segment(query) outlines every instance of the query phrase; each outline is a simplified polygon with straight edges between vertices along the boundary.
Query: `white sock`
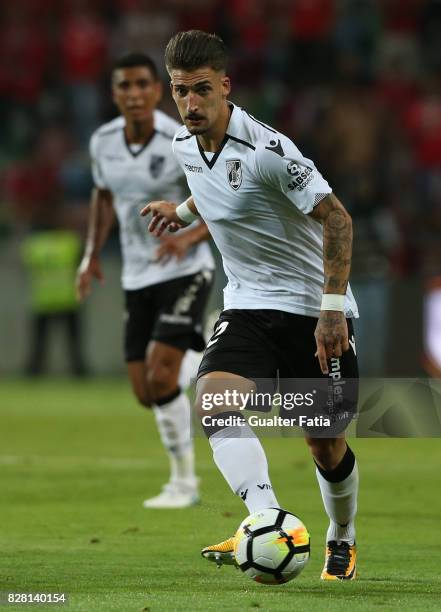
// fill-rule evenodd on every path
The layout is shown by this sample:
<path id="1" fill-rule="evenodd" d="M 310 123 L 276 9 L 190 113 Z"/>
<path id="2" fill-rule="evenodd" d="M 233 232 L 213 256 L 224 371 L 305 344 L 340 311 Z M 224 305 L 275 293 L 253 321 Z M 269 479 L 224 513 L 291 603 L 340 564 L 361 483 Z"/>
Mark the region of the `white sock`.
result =
<path id="1" fill-rule="evenodd" d="M 316 475 L 319 484 L 324 505 L 327 514 L 330 519 L 330 524 L 327 533 L 327 542 L 334 540 L 338 542 L 344 541 L 354 545 L 355 537 L 355 528 L 354 521 L 357 510 L 357 501 L 359 481 L 358 468 L 356 461 L 350 474 L 340 482 L 329 482 L 316 467 Z"/>
<path id="2" fill-rule="evenodd" d="M 190 403 L 187 396 L 181 392 L 178 396 L 171 401 L 160 406 L 154 405 L 153 409 L 161 439 L 168 454 L 170 465 L 170 480 L 173 482 L 179 482 L 193 487 L 197 486 L 197 479 L 195 474 L 193 442 L 191 431 L 191 410 Z"/>
<path id="3" fill-rule="evenodd" d="M 209 441 L 213 451 L 213 459 L 234 493 L 242 498 L 250 513 L 271 507 L 280 507 L 273 491 L 268 472 L 267 460 L 262 446 L 249 425 L 228 427 L 217 432 L 210 436 Z"/>
<path id="4" fill-rule="evenodd" d="M 182 361 L 179 376 L 179 385 L 182 389 L 186 389 L 190 387 L 192 383 L 196 378 L 198 370 L 203 354 L 202 352 L 197 352 L 190 349 L 186 351 L 186 352 Z"/>

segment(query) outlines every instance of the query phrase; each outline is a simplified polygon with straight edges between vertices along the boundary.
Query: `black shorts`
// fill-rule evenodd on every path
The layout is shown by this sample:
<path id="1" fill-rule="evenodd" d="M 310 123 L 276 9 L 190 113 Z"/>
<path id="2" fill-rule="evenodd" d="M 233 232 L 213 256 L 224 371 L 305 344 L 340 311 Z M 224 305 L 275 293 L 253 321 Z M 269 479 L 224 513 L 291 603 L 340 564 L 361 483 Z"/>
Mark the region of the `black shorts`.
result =
<path id="1" fill-rule="evenodd" d="M 312 385 L 319 389 L 319 395 L 324 413 L 337 412 L 341 415 L 348 413 L 350 420 L 356 411 L 358 396 L 358 368 L 352 319 L 347 319 L 350 348 L 340 357 L 329 360 L 329 374 L 325 375 L 321 371 L 318 359 L 315 357 L 316 345 L 314 334 L 317 323 L 317 318 L 273 310 L 239 310 L 234 309 L 222 312 L 215 326 L 213 334 L 208 343 L 198 371 L 198 378 L 212 371 L 222 371 L 232 373 L 258 382 L 258 386 L 270 384 L 271 380 L 282 391 L 306 391 Z M 330 393 L 336 394 L 332 397 L 332 403 L 329 397 Z M 287 416 L 281 411 L 281 416 Z"/>
<path id="2" fill-rule="evenodd" d="M 163 342 L 184 351 L 190 349 L 201 351 L 206 347 L 202 332 L 202 320 L 212 283 L 213 274 L 212 270 L 203 270 L 195 274 L 174 279 L 136 290 L 125 290 L 125 304 L 126 312 L 124 346 L 126 362 L 144 360 L 147 346 L 151 340 Z"/>

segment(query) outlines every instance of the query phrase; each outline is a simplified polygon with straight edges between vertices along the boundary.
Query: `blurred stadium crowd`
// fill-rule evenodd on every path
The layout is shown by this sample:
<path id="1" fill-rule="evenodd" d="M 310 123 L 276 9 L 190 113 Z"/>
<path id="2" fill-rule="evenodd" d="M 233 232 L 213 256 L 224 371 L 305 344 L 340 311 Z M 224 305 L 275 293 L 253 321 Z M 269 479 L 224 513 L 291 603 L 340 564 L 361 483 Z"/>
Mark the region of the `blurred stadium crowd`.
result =
<path id="1" fill-rule="evenodd" d="M 162 68 L 163 49 L 170 36 L 179 29 L 199 28 L 219 33 L 230 47 L 233 99 L 293 138 L 304 152 L 314 159 L 358 222 L 354 274 L 403 274 L 418 270 L 435 273 L 440 260 L 441 200 L 441 2 L 434 0 L 187 0 L 17 0 L 3 4 L 0 34 L 0 83 L 2 131 L 1 168 L 3 211 L 1 221 L 4 231 L 57 218 L 62 211 L 79 214 L 87 203 L 90 187 L 87 146 L 91 131 L 114 114 L 109 95 L 109 67 L 113 59 L 128 50 L 142 50 L 151 54 Z M 168 93 L 163 106 L 175 115 Z"/>
<path id="2" fill-rule="evenodd" d="M 353 279 L 360 281 L 375 301 L 374 289 L 389 279 L 415 275 L 432 276 L 440 274 L 441 242 L 441 0 L 160 0 L 16 0 L 2 4 L 0 32 L 0 110 L 2 129 L 0 152 L 0 238 L 24 233 L 34 227 L 61 226 L 84 231 L 91 183 L 87 143 L 94 128 L 114 116 L 109 87 L 109 69 L 114 59 L 128 51 L 143 50 L 157 61 L 166 83 L 162 52 L 171 35 L 181 29 L 200 29 L 221 34 L 231 51 L 232 100 L 293 138 L 305 155 L 313 159 L 355 219 Z M 174 105 L 167 90 L 161 108 L 176 116 Z"/>

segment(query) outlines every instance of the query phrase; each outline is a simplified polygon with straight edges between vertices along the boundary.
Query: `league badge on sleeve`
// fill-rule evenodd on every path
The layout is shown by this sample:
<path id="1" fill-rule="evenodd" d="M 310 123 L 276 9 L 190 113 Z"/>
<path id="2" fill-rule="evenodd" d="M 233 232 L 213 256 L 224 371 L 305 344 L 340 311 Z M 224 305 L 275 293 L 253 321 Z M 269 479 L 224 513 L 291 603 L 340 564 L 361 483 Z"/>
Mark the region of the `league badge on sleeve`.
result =
<path id="1" fill-rule="evenodd" d="M 235 190 L 238 190 L 241 185 L 242 181 L 242 169 L 240 160 L 227 160 L 226 163 L 227 175 L 230 186 Z"/>

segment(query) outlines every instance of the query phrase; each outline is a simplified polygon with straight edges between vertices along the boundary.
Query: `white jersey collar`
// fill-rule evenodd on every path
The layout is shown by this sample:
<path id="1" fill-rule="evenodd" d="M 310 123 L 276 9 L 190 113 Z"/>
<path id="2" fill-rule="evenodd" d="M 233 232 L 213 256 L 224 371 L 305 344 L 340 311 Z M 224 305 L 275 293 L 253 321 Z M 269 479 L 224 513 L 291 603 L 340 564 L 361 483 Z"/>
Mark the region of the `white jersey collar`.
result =
<path id="1" fill-rule="evenodd" d="M 230 139 L 254 150 L 255 150 L 255 146 L 239 138 L 241 131 L 242 120 L 239 107 L 238 107 L 228 100 L 228 106 L 232 109 L 229 122 L 224 136 L 217 150 L 211 158 L 211 159 L 208 158 L 204 150 L 197 137 L 196 138 L 197 145 L 201 156 L 203 160 L 210 170 L 213 168 L 223 149 Z"/>

